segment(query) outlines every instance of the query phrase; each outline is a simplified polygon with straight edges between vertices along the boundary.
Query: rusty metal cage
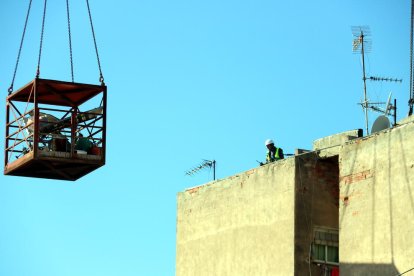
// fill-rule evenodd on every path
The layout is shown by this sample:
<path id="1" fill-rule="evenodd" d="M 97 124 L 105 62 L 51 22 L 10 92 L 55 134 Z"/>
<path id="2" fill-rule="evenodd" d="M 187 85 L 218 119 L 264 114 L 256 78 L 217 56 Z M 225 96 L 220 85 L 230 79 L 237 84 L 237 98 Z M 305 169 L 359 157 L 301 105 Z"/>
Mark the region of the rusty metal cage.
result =
<path id="1" fill-rule="evenodd" d="M 105 164 L 106 142 L 106 107 L 107 87 L 103 85 L 94 85 L 43 79 L 36 78 L 32 81 L 7 97 L 6 102 L 6 119 L 4 167 L 4 175 L 10 175 L 75 181 Z"/>

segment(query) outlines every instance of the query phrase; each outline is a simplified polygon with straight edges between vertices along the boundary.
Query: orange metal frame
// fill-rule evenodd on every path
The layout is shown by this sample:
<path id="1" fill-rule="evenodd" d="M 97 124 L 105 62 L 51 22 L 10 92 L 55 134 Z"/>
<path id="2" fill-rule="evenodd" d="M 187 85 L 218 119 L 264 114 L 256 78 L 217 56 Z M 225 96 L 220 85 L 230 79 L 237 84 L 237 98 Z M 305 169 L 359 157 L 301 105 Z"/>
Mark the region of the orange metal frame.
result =
<path id="1" fill-rule="evenodd" d="M 6 119 L 4 167 L 4 174 L 21 176 L 69 180 L 75 180 L 104 165 L 106 152 L 106 123 L 107 89 L 105 85 L 94 85 L 43 79 L 37 78 L 7 97 L 6 102 Z M 79 137 L 80 131 L 87 132 L 86 137 L 99 147 L 99 155 L 79 155 L 75 149 L 75 143 Z M 46 143 L 52 141 L 54 133 L 58 133 L 61 137 L 70 142 L 70 150 L 63 152 L 51 151 L 46 147 Z M 101 113 L 80 112 L 79 107 L 97 98 L 101 100 Z M 42 113 L 50 113 L 59 114 L 58 121 L 50 122 L 41 118 Z M 27 122 L 30 117 L 31 122 Z"/>

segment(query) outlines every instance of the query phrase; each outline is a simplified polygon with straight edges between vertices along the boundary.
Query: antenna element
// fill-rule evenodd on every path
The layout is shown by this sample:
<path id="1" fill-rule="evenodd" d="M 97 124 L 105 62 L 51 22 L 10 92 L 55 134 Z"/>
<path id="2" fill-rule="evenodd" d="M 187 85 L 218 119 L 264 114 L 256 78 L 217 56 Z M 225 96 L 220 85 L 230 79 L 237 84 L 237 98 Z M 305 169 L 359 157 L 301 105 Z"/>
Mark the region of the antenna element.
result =
<path id="1" fill-rule="evenodd" d="M 213 168 L 213 180 L 216 180 L 216 161 L 214 160 L 207 160 L 203 159 L 203 162 L 197 166 L 187 171 L 185 174 L 191 176 L 208 167 L 209 169 Z"/>

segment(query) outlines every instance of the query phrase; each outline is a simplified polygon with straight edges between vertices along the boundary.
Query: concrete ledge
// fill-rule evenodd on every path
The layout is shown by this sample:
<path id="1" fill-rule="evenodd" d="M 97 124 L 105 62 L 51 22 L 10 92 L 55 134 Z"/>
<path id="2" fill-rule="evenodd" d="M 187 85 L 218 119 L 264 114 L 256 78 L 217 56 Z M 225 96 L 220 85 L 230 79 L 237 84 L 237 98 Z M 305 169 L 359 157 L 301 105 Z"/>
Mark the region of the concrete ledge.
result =
<path id="1" fill-rule="evenodd" d="M 397 122 L 397 125 L 405 124 L 407 123 L 414 122 L 414 115 L 410 116 L 409 116 Z"/>
<path id="2" fill-rule="evenodd" d="M 313 150 L 320 150 L 330 148 L 337 146 L 339 146 L 350 140 L 357 138 L 362 137 L 362 129 L 354 129 L 356 130 L 351 130 L 336 134 L 322 138 L 318 139 L 313 142 Z"/>

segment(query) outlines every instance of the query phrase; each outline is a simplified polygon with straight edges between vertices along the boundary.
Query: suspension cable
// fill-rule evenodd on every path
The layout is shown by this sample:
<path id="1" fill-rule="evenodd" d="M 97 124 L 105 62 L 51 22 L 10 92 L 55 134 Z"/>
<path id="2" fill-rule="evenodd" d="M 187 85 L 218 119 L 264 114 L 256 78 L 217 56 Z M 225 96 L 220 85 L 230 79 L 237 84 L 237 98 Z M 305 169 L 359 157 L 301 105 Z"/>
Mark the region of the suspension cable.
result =
<path id="1" fill-rule="evenodd" d="M 100 75 L 99 81 L 100 81 L 102 85 L 105 85 L 104 80 L 103 74 L 102 73 L 100 61 L 98 51 L 95 34 L 93 25 L 91 13 L 89 4 L 89 0 L 86 0 L 88 11 L 90 22 L 92 32 L 94 43 L 97 59 Z"/>
<path id="2" fill-rule="evenodd" d="M 38 63 L 37 67 L 36 78 L 39 78 L 40 72 L 40 63 L 42 50 L 43 40 L 44 28 L 46 13 L 47 0 L 45 0 L 44 3 L 44 7 L 42 23 L 41 33 L 40 44 L 39 50 Z"/>
<path id="3" fill-rule="evenodd" d="M 70 57 L 71 75 L 72 82 L 74 82 L 74 74 L 73 63 L 72 46 L 71 32 L 70 21 L 69 3 L 69 0 L 66 0 L 67 13 L 68 27 L 68 31 L 69 45 Z"/>
<path id="4" fill-rule="evenodd" d="M 30 0 L 25 21 L 23 32 L 21 40 L 17 58 L 15 67 L 13 75 L 11 84 L 9 88 L 8 89 L 8 94 L 10 95 L 12 93 L 15 79 L 16 74 L 20 58 L 22 48 L 26 31 L 28 20 L 31 8 L 32 0 Z"/>

